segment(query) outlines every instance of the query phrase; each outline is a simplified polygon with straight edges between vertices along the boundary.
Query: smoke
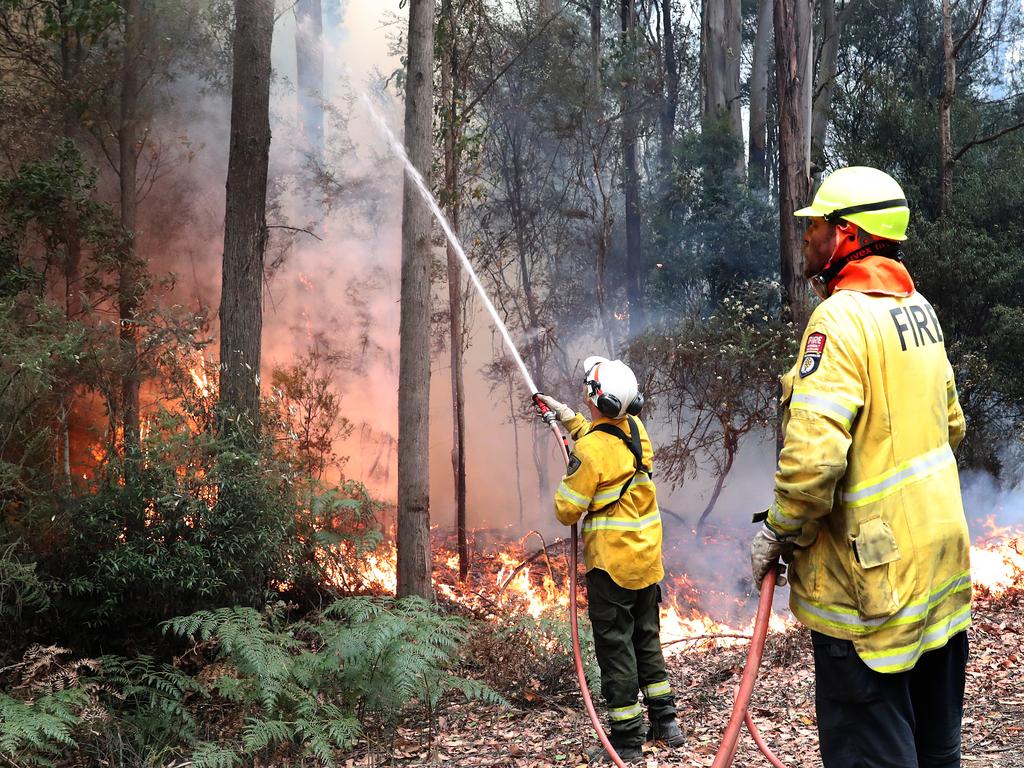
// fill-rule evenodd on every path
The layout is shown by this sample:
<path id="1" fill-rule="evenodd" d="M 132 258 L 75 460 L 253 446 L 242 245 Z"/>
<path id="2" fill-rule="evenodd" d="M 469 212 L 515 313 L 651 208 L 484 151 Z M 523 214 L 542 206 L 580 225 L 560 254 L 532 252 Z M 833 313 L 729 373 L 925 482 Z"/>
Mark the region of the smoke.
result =
<path id="1" fill-rule="evenodd" d="M 971 529 L 972 537 L 977 537 L 986 533 L 985 522 L 1000 527 L 1018 527 L 1024 524 L 1024 485 L 1018 480 L 1001 481 L 987 472 L 977 471 L 961 472 L 961 485 L 965 511 Z"/>

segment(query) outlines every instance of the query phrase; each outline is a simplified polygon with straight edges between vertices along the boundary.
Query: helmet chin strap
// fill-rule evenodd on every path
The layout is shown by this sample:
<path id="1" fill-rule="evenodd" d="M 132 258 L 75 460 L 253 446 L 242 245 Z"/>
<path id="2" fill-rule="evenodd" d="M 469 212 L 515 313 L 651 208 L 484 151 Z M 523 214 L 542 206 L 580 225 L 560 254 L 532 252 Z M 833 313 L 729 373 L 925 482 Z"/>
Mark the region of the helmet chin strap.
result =
<path id="1" fill-rule="evenodd" d="M 899 261 L 904 260 L 900 242 L 882 239 L 875 240 L 838 258 L 837 254 L 841 251 L 845 241 L 853 241 L 856 237 L 855 232 L 844 232 L 845 227 L 836 226 L 832 253 L 822 270 L 816 275 L 810 278 L 809 282 L 816 295 L 823 300 L 831 295 L 830 285 L 848 264 L 875 255 Z"/>

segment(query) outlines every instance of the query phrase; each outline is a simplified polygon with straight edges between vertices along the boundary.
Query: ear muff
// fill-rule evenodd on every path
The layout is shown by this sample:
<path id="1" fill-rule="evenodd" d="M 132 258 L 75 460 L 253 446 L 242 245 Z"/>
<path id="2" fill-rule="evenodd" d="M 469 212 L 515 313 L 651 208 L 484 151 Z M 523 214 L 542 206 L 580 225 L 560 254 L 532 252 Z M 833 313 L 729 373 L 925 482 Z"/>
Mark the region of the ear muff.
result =
<path id="1" fill-rule="evenodd" d="M 644 405 L 644 398 L 642 393 L 638 393 L 631 403 L 627 407 L 626 412 L 628 415 L 637 416 L 639 415 Z"/>
<path id="2" fill-rule="evenodd" d="M 621 401 L 614 395 L 602 393 L 598 395 L 596 402 L 599 411 L 609 418 L 618 418 L 621 411 Z"/>

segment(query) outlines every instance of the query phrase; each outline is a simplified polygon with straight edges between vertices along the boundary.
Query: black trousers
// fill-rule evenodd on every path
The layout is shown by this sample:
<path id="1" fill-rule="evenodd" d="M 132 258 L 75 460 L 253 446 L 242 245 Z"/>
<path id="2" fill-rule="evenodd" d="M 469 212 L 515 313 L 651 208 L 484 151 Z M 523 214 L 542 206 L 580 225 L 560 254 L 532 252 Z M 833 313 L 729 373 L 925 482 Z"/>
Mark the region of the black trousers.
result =
<path id="1" fill-rule="evenodd" d="M 608 573 L 598 568 L 587 572 L 589 615 L 593 630 L 596 657 L 601 671 L 601 692 L 609 708 L 610 738 L 615 747 L 640 747 L 644 741 L 645 731 L 642 711 L 638 704 L 638 694 L 643 690 L 649 717 L 654 723 L 676 718 L 674 697 L 670 689 L 660 642 L 660 588 L 657 584 L 638 590 L 630 590 L 617 585 Z"/>
<path id="2" fill-rule="evenodd" d="M 825 768 L 960 768 L 961 729 L 968 644 L 966 631 L 953 636 L 945 646 L 923 654 L 913 669 L 901 673 L 883 674 L 870 669 L 859 657 L 850 641 L 837 639 L 812 631 L 815 671 L 817 718 L 822 761 Z"/>

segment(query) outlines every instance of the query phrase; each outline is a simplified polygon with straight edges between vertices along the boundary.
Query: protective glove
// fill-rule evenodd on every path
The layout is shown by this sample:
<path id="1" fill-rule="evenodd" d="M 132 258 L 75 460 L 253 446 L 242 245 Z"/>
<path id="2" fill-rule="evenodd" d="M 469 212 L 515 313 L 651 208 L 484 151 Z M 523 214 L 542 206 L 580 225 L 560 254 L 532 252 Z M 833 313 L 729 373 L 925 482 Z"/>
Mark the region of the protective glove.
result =
<path id="1" fill-rule="evenodd" d="M 778 562 L 781 557 L 786 562 L 791 562 L 794 547 L 794 543 L 781 540 L 767 526 L 763 526 L 754 537 L 751 543 L 751 563 L 754 582 L 759 591 L 763 579 L 770 569 L 777 566 L 778 574 L 775 586 L 783 586 L 788 582 L 785 573 L 786 567 Z"/>
<path id="2" fill-rule="evenodd" d="M 565 404 L 547 395 L 538 393 L 536 397 L 554 412 L 559 421 L 567 425 L 575 416 L 575 411 Z"/>

